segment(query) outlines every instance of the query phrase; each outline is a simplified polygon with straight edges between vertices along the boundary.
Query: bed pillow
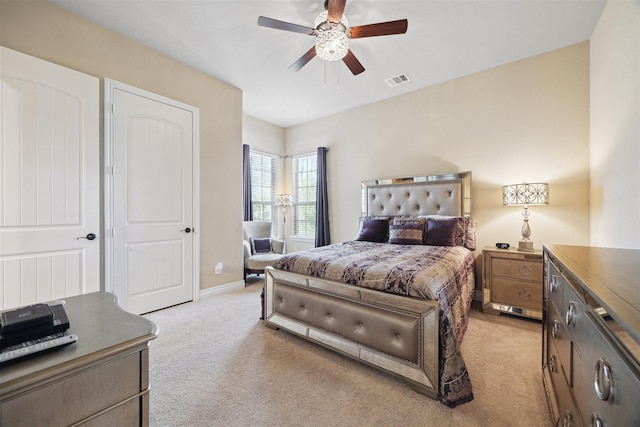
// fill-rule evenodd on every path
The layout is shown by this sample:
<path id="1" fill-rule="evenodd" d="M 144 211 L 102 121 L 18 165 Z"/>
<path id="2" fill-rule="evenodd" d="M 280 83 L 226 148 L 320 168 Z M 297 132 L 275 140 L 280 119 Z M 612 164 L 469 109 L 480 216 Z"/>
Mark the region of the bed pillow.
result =
<path id="1" fill-rule="evenodd" d="M 394 224 L 390 225 L 389 236 L 389 244 L 423 245 L 424 228 L 424 225 L 418 222 L 416 223 Z"/>
<path id="2" fill-rule="evenodd" d="M 435 215 L 427 215 L 425 216 L 420 216 L 417 218 L 426 219 L 434 219 L 438 220 L 455 219 L 458 221 L 456 233 L 456 246 L 463 246 L 472 251 L 476 250 L 476 238 L 475 234 L 476 226 L 476 220 L 470 217 Z"/>
<path id="3" fill-rule="evenodd" d="M 358 236 L 354 240 L 361 241 L 367 241 L 372 242 L 385 243 L 388 241 L 389 223 L 389 219 L 377 219 L 365 218 L 361 220 Z"/>
<path id="4" fill-rule="evenodd" d="M 251 245 L 253 254 L 266 253 L 272 253 L 272 244 L 270 238 L 251 238 Z"/>
<path id="5" fill-rule="evenodd" d="M 476 237 L 475 233 L 476 227 L 476 220 L 469 217 L 465 217 L 465 236 L 464 247 L 472 251 L 476 251 Z"/>
<path id="6" fill-rule="evenodd" d="M 427 217 L 413 217 L 399 216 L 393 218 L 393 224 L 398 225 L 416 225 L 420 226 L 423 232 L 422 237 L 422 244 L 424 244 L 425 239 L 426 235 Z"/>
<path id="7" fill-rule="evenodd" d="M 454 217 L 446 219 L 442 218 L 428 218 L 425 244 L 433 246 L 457 246 L 458 224 L 458 219 Z"/>

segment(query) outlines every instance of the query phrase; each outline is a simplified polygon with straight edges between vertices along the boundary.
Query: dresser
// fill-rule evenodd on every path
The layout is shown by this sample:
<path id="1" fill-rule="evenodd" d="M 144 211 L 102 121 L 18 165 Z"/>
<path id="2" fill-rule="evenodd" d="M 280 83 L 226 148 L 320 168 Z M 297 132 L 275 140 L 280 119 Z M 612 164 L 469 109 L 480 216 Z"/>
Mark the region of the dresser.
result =
<path id="1" fill-rule="evenodd" d="M 119 307 L 113 294 L 100 292 L 65 298 L 65 310 L 71 324 L 68 332 L 79 336 L 77 343 L 44 354 L 0 366 L 0 426 L 65 426 L 72 425 L 95 426 L 145 426 L 149 424 L 149 341 L 157 336 L 158 330 L 154 323 L 142 317 L 125 312 Z"/>
<path id="2" fill-rule="evenodd" d="M 544 382 L 554 422 L 564 426 L 623 427 L 640 425 L 640 250 L 615 249 L 573 246 L 544 245 L 544 300 L 542 365 Z"/>
<path id="3" fill-rule="evenodd" d="M 508 313 L 538 319 L 542 318 L 543 273 L 542 256 L 542 251 L 538 250 L 531 252 L 522 252 L 515 249 L 498 249 L 494 247 L 484 247 L 483 252 L 483 268 L 482 285 L 483 312 L 493 314 Z"/>

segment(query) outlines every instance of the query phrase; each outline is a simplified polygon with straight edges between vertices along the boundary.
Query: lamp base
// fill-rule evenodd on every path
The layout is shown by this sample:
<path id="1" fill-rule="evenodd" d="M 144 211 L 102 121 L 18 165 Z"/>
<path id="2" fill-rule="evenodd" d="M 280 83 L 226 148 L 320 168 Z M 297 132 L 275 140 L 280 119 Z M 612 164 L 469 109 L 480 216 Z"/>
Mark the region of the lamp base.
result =
<path id="1" fill-rule="evenodd" d="M 534 252 L 535 250 L 533 247 L 533 242 L 529 240 L 520 240 L 519 243 L 518 247 L 518 251 L 530 252 Z"/>

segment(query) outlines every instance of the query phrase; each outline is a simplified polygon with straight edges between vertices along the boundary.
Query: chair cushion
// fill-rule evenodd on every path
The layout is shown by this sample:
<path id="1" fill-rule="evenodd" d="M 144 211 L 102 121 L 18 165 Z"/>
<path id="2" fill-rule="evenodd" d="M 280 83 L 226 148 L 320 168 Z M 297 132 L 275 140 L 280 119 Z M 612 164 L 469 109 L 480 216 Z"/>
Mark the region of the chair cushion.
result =
<path id="1" fill-rule="evenodd" d="M 245 268 L 251 270 L 264 270 L 264 267 L 271 266 L 277 262 L 283 255 L 279 254 L 271 253 L 265 253 L 254 255 L 245 259 Z"/>

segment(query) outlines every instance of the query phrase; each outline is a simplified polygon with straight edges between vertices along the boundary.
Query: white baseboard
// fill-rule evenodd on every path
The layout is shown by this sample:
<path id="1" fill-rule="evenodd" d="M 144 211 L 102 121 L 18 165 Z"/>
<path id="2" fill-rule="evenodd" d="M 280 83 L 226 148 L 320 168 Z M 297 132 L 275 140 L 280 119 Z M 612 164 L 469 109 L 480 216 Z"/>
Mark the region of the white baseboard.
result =
<path id="1" fill-rule="evenodd" d="M 237 290 L 243 289 L 245 286 L 245 281 L 238 281 L 213 287 L 202 290 L 200 290 L 198 297 L 201 298 L 207 298 L 213 296 L 231 292 Z"/>

